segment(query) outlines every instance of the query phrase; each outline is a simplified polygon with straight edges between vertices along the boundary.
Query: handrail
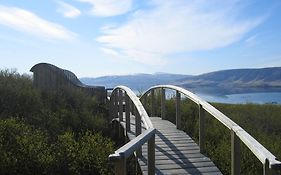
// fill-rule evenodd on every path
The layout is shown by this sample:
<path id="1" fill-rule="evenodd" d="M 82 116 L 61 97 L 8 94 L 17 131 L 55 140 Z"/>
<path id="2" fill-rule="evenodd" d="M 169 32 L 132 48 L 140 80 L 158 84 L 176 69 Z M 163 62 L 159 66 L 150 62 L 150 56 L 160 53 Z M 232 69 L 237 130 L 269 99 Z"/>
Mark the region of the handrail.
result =
<path id="1" fill-rule="evenodd" d="M 206 111 L 219 121 L 224 125 L 231 131 L 232 135 L 232 167 L 232 172 L 234 175 L 233 171 L 239 171 L 240 167 L 240 161 L 235 160 L 236 158 L 240 159 L 240 142 L 235 138 L 237 137 L 247 146 L 260 161 L 264 166 L 264 174 L 271 170 L 281 170 L 281 162 L 277 160 L 277 158 L 269 151 L 255 139 L 250 135 L 242 128 L 237 124 L 221 112 L 207 102 L 191 92 L 183 88 L 172 85 L 158 85 L 150 88 L 139 98 L 141 99 L 145 98 L 149 93 L 154 94 L 154 89 L 163 89 L 162 94 L 161 107 L 162 109 L 163 97 L 163 93 L 164 89 L 169 89 L 174 90 L 178 93 L 181 93 L 194 102 L 199 105 L 200 112 L 199 113 L 199 119 L 204 117 L 200 115 L 200 113 L 204 113 L 203 109 Z M 202 135 L 204 128 L 200 127 L 199 136 L 199 140 L 200 152 L 202 147 L 204 148 L 202 139 L 205 137 Z M 203 121 L 199 121 L 199 125 L 203 125 Z M 177 95 L 177 99 L 181 97 Z M 152 96 L 152 102 L 154 97 Z M 235 156 L 239 155 L 238 157 Z"/>
<path id="2" fill-rule="evenodd" d="M 118 161 L 122 159 L 126 159 L 127 158 L 144 144 L 156 133 L 156 129 L 152 128 L 149 129 L 145 131 L 140 135 L 117 150 L 116 150 L 114 154 L 110 154 L 109 159 L 111 161 Z"/>
<path id="3" fill-rule="evenodd" d="M 139 99 L 131 89 L 125 86 L 118 86 L 114 88 L 112 92 L 118 90 L 116 89 L 120 89 L 124 91 L 125 91 L 125 92 L 131 100 L 134 105 L 139 113 L 140 116 L 143 122 L 146 129 L 153 128 L 154 128 L 152 123 L 145 109 Z"/>
<path id="4" fill-rule="evenodd" d="M 125 128 L 128 133 L 130 130 L 130 113 L 134 114 L 136 123 L 135 128 L 136 129 L 135 133 L 136 137 L 109 156 L 109 160 L 115 163 L 115 174 L 126 174 L 126 160 L 132 153 L 136 152 L 136 156 L 138 157 L 142 156 L 142 145 L 148 141 L 148 147 L 147 145 L 148 153 L 148 157 L 147 161 L 148 169 L 148 174 L 153 175 L 155 172 L 155 134 L 156 130 L 155 130 L 149 117 L 147 113 L 139 99 L 132 90 L 125 86 L 118 86 L 113 89 L 111 94 L 109 102 L 110 106 L 110 115 L 114 118 L 118 117 L 121 123 L 124 119 L 124 105 L 125 107 L 125 124 L 126 122 Z M 146 130 L 142 134 L 141 120 Z M 121 131 L 120 124 L 119 126 L 119 132 Z"/>

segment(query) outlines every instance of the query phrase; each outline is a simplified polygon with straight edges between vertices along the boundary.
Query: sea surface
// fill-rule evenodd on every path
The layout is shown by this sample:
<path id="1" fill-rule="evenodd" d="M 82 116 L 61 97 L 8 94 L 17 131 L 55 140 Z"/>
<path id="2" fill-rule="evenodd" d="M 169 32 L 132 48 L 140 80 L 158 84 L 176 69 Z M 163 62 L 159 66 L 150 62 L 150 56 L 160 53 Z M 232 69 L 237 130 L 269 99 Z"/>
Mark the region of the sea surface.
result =
<path id="1" fill-rule="evenodd" d="M 245 104 L 249 103 L 264 104 L 276 104 L 280 105 L 281 103 L 281 92 L 260 92 L 256 93 L 248 93 L 236 94 L 222 95 L 208 94 L 200 93 L 196 93 L 196 95 L 209 102 L 227 103 L 230 104 Z"/>
<path id="2" fill-rule="evenodd" d="M 272 104 L 281 105 L 281 92 L 260 92 L 248 93 L 230 94 L 224 95 L 220 94 L 216 94 L 197 92 L 192 92 L 194 93 L 198 96 L 204 100 L 208 102 L 226 103 L 229 104 L 245 104 L 249 103 L 260 104 Z M 166 99 L 174 98 L 175 96 L 175 91 L 167 90 L 166 91 Z M 139 91 L 133 91 L 138 95 L 139 95 Z"/>

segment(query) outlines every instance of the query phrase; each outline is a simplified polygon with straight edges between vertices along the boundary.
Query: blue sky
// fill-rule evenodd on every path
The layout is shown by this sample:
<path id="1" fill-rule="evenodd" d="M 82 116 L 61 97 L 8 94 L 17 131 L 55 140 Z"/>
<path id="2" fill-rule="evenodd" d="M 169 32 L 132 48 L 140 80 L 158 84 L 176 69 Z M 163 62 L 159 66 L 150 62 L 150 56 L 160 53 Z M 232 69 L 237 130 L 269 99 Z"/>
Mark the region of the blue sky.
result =
<path id="1" fill-rule="evenodd" d="M 275 0 L 210 0 L 67 0 L 26 0 L 22 1 L 16 0 L 0 0 L 0 69 L 15 68 L 21 73 L 28 73 L 30 68 L 36 63 L 47 62 L 72 71 L 79 77 L 93 77 L 106 75 L 163 72 L 190 74 L 194 75 L 212 71 L 237 68 L 253 68 L 281 66 L 281 0 Z"/>

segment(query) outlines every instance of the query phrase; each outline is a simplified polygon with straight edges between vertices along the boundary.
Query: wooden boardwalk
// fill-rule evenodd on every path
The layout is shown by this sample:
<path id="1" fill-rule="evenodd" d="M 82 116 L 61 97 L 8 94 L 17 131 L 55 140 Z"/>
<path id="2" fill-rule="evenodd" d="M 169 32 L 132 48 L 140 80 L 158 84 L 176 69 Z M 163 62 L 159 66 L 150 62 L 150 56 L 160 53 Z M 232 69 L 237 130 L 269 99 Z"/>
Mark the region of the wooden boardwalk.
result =
<path id="1" fill-rule="evenodd" d="M 213 174 L 222 174 L 212 161 L 201 153 L 200 154 L 199 147 L 185 132 L 178 130 L 174 124 L 166 120 L 162 120 L 161 118 L 157 117 L 150 117 L 154 127 L 157 129 L 155 137 L 155 174 Z M 143 173 L 143 174 L 147 174 L 147 143 L 142 148 L 142 157 L 138 159 L 139 164 Z M 134 116 L 131 116 L 131 131 L 126 134 L 131 141 L 135 136 L 135 123 Z M 121 121 L 121 125 L 125 128 L 125 123 Z M 142 129 L 144 130 L 144 126 Z"/>

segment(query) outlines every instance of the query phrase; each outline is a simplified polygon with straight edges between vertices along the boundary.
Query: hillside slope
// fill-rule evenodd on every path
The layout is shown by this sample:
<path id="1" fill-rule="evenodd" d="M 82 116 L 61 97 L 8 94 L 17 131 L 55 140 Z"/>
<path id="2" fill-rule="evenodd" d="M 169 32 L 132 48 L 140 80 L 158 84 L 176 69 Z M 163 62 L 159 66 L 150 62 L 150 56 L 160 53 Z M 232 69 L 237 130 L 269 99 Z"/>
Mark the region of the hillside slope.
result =
<path id="1" fill-rule="evenodd" d="M 270 68 L 250 69 L 240 69 L 226 70 L 208 73 L 196 76 L 184 78 L 176 81 L 172 83 L 183 87 L 188 88 L 196 89 L 200 91 L 206 91 L 220 93 L 218 92 L 225 93 L 237 93 L 251 91 L 280 91 L 281 87 L 281 67 L 274 67 Z"/>
<path id="2" fill-rule="evenodd" d="M 83 83 L 91 85 L 101 85 L 107 88 L 112 88 L 118 85 L 124 85 L 129 87 L 134 90 L 139 91 L 143 91 L 150 87 L 154 85 L 163 84 L 172 84 L 184 87 L 191 90 L 195 92 L 200 92 L 222 94 L 244 93 L 253 92 L 281 92 L 281 67 L 273 67 L 269 68 L 249 69 L 239 69 L 225 70 L 207 73 L 195 76 L 176 74 L 163 73 L 149 74 L 136 74 L 132 75 L 112 76 L 107 76 L 95 78 L 82 78 L 80 79 Z"/>
<path id="3" fill-rule="evenodd" d="M 142 91 L 154 85 L 161 84 L 170 84 L 174 82 L 176 80 L 186 78 L 190 76 L 186 75 L 174 74 L 162 73 L 157 73 L 153 74 L 138 74 L 128 75 L 110 76 L 106 76 L 94 78 L 80 78 L 81 81 L 86 84 L 91 85 L 101 85 L 106 87 L 107 88 L 112 88 L 118 85 L 124 85 L 129 87 L 134 90 L 137 90 Z"/>

